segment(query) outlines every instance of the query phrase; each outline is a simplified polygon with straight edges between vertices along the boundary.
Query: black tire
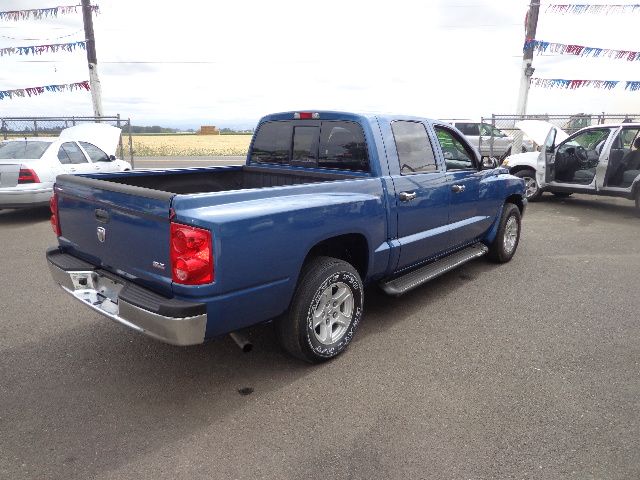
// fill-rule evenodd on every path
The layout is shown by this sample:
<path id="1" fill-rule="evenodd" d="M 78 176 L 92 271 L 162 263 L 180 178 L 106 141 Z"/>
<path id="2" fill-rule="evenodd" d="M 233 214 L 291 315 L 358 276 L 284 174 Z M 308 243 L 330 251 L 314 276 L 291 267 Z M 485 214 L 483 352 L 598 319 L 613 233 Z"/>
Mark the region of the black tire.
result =
<path id="1" fill-rule="evenodd" d="M 527 200 L 533 202 L 538 201 L 542 195 L 542 192 L 537 182 L 536 175 L 536 171 L 529 169 L 524 169 L 514 173 L 513 175 L 525 180 L 525 186 L 527 189 L 525 193 Z M 530 195 L 529 194 L 528 179 L 532 179 L 535 184 L 536 192 Z"/>
<path id="2" fill-rule="evenodd" d="M 290 354 L 309 363 L 318 363 L 335 357 L 344 351 L 351 341 L 362 318 L 364 294 L 362 280 L 354 267 L 345 261 L 331 257 L 316 257 L 309 261 L 301 273 L 289 311 L 275 321 L 276 334 L 282 347 Z M 337 295 L 339 291 L 345 292 L 345 287 L 352 298 L 351 303 L 345 299 L 337 306 L 337 301 L 325 303 L 323 309 L 321 302 L 327 300 L 326 293 Z M 336 339 L 332 341 L 331 336 L 335 331 Z M 335 318 L 343 319 L 342 323 Z"/>
<path id="3" fill-rule="evenodd" d="M 567 198 L 571 196 L 572 194 L 572 192 L 552 192 L 553 195 L 558 198 Z"/>
<path id="4" fill-rule="evenodd" d="M 505 263 L 511 260 L 517 249 L 519 243 L 521 228 L 521 216 L 520 211 L 517 206 L 511 203 L 505 203 L 502 213 L 498 230 L 495 239 L 489 247 L 488 258 L 497 263 Z M 507 226 L 509 223 L 509 229 L 513 228 L 512 221 L 517 225 L 517 230 L 515 234 L 515 242 L 511 245 L 504 240 L 507 235 Z"/>

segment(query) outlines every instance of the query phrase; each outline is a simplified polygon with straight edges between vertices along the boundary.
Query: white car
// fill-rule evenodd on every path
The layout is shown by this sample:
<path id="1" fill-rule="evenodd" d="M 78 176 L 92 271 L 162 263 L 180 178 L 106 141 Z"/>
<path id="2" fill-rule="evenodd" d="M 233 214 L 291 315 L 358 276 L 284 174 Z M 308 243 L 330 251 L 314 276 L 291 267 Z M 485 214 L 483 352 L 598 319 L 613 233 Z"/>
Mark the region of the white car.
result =
<path id="1" fill-rule="evenodd" d="M 515 124 L 542 147 L 542 151 L 513 155 L 504 160 L 503 165 L 509 169 L 511 173 L 524 179 L 527 187 L 526 197 L 532 201 L 537 200 L 546 190 L 557 196 L 566 197 L 574 193 L 614 196 L 635 200 L 637 214 L 640 215 L 640 123 L 601 124 L 586 127 L 569 136 L 559 128 L 547 122 L 528 120 Z"/>
<path id="2" fill-rule="evenodd" d="M 9 140 L 0 142 L 0 209 L 31 207 L 47 205 L 52 195 L 53 185 L 58 174 L 82 174 L 106 172 L 115 172 L 131 170 L 131 164 L 115 157 L 121 133 L 121 129 L 106 124 L 93 123 L 74 126 L 63 130 L 59 137 L 35 137 Z"/>

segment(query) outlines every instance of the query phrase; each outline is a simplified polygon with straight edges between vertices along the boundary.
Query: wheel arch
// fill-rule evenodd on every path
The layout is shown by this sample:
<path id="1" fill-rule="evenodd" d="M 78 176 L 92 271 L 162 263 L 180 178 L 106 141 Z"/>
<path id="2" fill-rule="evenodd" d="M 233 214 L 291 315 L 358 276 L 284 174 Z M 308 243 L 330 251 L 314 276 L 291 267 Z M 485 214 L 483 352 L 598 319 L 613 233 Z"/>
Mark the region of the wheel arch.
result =
<path id="1" fill-rule="evenodd" d="M 347 233 L 326 238 L 318 242 L 310 248 L 302 264 L 302 268 L 313 258 L 320 256 L 328 256 L 338 258 L 351 264 L 358 272 L 364 283 L 368 271 L 370 262 L 369 243 L 366 237 L 360 233 Z"/>
<path id="2" fill-rule="evenodd" d="M 509 203 L 513 204 L 517 206 L 519 210 L 521 215 L 524 213 L 524 203 L 522 195 L 518 194 L 512 194 L 506 198 L 504 204 Z"/>
<path id="3" fill-rule="evenodd" d="M 509 173 L 513 174 L 526 170 L 530 170 L 534 173 L 534 177 L 535 179 L 536 170 L 534 167 L 527 165 L 517 165 L 511 168 L 510 167 Z"/>

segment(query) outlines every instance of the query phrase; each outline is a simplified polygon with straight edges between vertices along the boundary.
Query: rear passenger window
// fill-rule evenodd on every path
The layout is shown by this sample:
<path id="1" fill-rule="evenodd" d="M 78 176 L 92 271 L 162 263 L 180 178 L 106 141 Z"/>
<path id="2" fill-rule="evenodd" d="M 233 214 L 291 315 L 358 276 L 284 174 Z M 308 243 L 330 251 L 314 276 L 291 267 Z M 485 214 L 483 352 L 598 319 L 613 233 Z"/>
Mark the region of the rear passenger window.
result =
<path id="1" fill-rule="evenodd" d="M 270 163 L 289 164 L 289 157 L 293 127 L 291 122 L 284 122 L 267 122 L 262 124 L 256 134 L 251 155 L 251 161 L 261 163 Z"/>
<path id="2" fill-rule="evenodd" d="M 455 123 L 455 127 L 462 132 L 465 136 L 479 136 L 480 134 L 479 129 L 479 125 L 476 123 Z"/>
<path id="3" fill-rule="evenodd" d="M 80 149 L 78 145 L 74 142 L 67 142 L 62 144 L 58 153 L 58 158 L 62 164 L 75 164 L 88 163 L 87 159 Z"/>
<path id="4" fill-rule="evenodd" d="M 361 171 L 369 171 L 369 165 L 366 144 L 363 131 L 360 125 L 354 122 L 332 121 L 322 122 L 320 141 L 320 151 L 318 159 L 318 167 L 323 168 L 339 169 Z"/>
<path id="5" fill-rule="evenodd" d="M 396 145 L 400 166 L 401 174 L 405 175 L 415 173 L 433 172 L 437 171 L 437 167 L 433 150 L 425 128 L 423 124 L 418 122 L 404 121 L 396 121 L 391 124 Z"/>

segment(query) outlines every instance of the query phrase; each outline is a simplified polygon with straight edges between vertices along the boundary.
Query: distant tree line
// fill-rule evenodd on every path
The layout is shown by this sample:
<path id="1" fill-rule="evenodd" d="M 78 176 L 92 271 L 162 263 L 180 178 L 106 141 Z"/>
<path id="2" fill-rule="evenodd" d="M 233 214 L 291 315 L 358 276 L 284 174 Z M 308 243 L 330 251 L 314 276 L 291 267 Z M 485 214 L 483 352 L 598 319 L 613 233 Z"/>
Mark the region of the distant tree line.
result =
<path id="1" fill-rule="evenodd" d="M 178 129 L 172 128 L 163 127 L 155 125 L 153 126 L 141 126 L 131 125 L 131 133 L 175 133 L 179 131 Z"/>

